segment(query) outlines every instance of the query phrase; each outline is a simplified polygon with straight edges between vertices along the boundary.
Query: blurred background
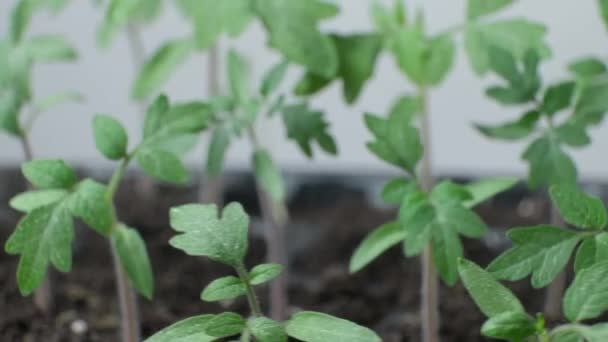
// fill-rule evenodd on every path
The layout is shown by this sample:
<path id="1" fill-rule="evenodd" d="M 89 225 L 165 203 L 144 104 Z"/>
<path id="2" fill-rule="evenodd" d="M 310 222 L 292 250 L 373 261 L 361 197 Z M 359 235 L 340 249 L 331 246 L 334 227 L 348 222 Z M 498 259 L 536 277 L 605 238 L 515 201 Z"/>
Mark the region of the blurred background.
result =
<path id="1" fill-rule="evenodd" d="M 31 33 L 62 33 L 78 50 L 80 57 L 75 63 L 46 64 L 37 66 L 33 83 L 35 96 L 40 98 L 64 90 L 79 90 L 86 98 L 85 103 L 60 106 L 43 115 L 34 127 L 31 137 L 35 155 L 40 158 L 62 158 L 81 166 L 110 166 L 96 151 L 91 134 L 91 119 L 96 112 L 117 116 L 127 127 L 132 141 L 137 141 L 139 133 L 139 119 L 136 107 L 130 100 L 130 91 L 135 72 L 126 34 L 120 32 L 108 48 L 100 49 L 94 39 L 104 12 L 90 1 L 74 1 L 57 16 L 40 13 L 33 20 Z M 501 108 L 483 94 L 483 89 L 494 81 L 489 77 L 481 79 L 472 73 L 462 48 L 459 48 L 455 67 L 441 87 L 431 93 L 431 104 L 435 167 L 438 174 L 479 175 L 506 174 L 524 176 L 526 168 L 519 158 L 523 145 L 486 140 L 471 127 L 472 122 L 496 123 L 515 118 L 519 112 L 512 109 Z M 294 144 L 286 143 L 284 130 L 279 120 L 263 120 L 261 139 L 284 170 L 313 172 L 330 171 L 363 174 L 396 172 L 367 151 L 365 143 L 370 137 L 361 116 L 367 111 L 384 115 L 397 96 L 412 89 L 395 65 L 390 54 L 382 54 L 372 81 L 368 83 L 357 103 L 352 106 L 345 105 L 337 81 L 313 101 L 315 107 L 324 109 L 339 147 L 339 154 L 336 158 L 319 153 L 312 162 L 305 159 Z M 547 63 L 543 63 L 541 72 L 547 81 L 557 81 L 566 75 L 568 62 L 587 55 L 604 56 L 608 40 L 595 1 L 553 1 L 549 7 L 546 1 L 522 0 L 498 15 L 506 17 L 525 17 L 548 26 L 548 42 L 553 51 L 553 58 Z M 170 80 L 165 90 L 173 101 L 202 99 L 207 96 L 207 57 L 196 53 Z M 254 22 L 240 38 L 233 40 L 224 37 L 220 45 L 223 53 L 233 47 L 246 56 L 258 77 L 280 58 L 266 47 L 266 38 L 258 21 Z M 145 52 L 149 55 L 168 39 L 182 37 L 191 32 L 191 25 L 169 1 L 160 19 L 141 27 Z M 423 6 L 430 32 L 437 32 L 463 22 L 466 1 L 408 1 L 409 5 Z M 583 179 L 604 180 L 608 175 L 605 171 L 604 153 L 608 148 L 608 137 L 601 128 L 592 132 L 593 145 L 572 154 L 578 164 Z M 337 18 L 323 23 L 328 30 L 346 32 L 369 31 L 372 27 L 369 11 L 370 2 L 362 0 L 352 1 L 338 0 L 342 11 Z M 3 134 L 0 138 L 0 165 L 16 165 L 22 161 L 21 150 L 17 140 Z M 231 170 L 244 170 L 249 168 L 249 147 L 242 141 L 233 145 L 228 155 L 227 168 Z M 206 145 L 202 143 L 186 158 L 192 168 L 202 168 Z M 3 21 L 16 2 L 11 0 L 0 1 L 0 11 Z M 292 67 L 291 80 L 296 80 L 303 72 Z M 0 36 L 7 35 L 7 24 L 1 24 Z M 225 68 L 218 64 L 218 69 L 222 74 Z"/>

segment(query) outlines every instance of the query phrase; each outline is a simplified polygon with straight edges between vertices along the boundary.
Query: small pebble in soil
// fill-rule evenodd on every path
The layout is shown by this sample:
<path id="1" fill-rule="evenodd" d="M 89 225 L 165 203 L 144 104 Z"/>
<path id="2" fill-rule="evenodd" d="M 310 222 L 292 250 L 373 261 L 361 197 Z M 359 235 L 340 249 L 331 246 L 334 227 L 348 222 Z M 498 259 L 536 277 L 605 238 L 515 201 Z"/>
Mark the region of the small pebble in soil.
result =
<path id="1" fill-rule="evenodd" d="M 75 320 L 71 323 L 70 328 L 73 333 L 77 335 L 81 335 L 85 334 L 88 330 L 88 325 L 85 320 L 80 319 L 76 319 L 78 320 Z"/>

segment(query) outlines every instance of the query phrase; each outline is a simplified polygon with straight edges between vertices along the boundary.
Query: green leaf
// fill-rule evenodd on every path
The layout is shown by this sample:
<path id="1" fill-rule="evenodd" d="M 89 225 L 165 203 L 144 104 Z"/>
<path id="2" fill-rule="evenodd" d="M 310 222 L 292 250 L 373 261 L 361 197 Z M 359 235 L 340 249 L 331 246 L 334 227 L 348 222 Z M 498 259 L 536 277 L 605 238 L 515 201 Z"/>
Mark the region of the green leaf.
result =
<path id="1" fill-rule="evenodd" d="M 478 239 L 485 235 L 487 228 L 479 216 L 473 211 L 465 207 L 461 204 L 457 202 L 452 202 L 450 203 L 435 203 L 437 215 L 436 219 L 438 224 L 447 228 L 452 231 L 457 232 L 465 236 Z"/>
<path id="2" fill-rule="evenodd" d="M 579 115 L 581 116 L 586 114 L 601 113 L 608 111 L 608 81 L 604 80 L 598 80 L 600 81 L 591 82 L 583 86 L 580 92 L 575 108 L 575 115 Z"/>
<path id="3" fill-rule="evenodd" d="M 608 276 L 608 262 L 600 262 L 577 273 L 576 277 L 571 285 L 567 290 L 563 301 L 564 313 L 568 320 L 575 322 L 583 320 L 596 318 L 608 309 L 608 284 L 605 280 Z"/>
<path id="4" fill-rule="evenodd" d="M 260 184 L 261 189 L 267 193 L 273 201 L 281 201 L 286 197 L 286 192 L 284 182 L 279 170 L 274 163 L 268 151 L 262 149 L 255 151 L 252 157 L 252 163 L 256 180 Z"/>
<path id="5" fill-rule="evenodd" d="M 349 270 L 350 273 L 356 273 L 366 266 L 387 250 L 400 243 L 403 242 L 406 237 L 406 232 L 402 225 L 398 222 L 390 222 L 380 226 L 370 233 L 360 244 L 355 251 L 350 261 Z"/>
<path id="6" fill-rule="evenodd" d="M 267 0 L 254 0 L 253 8 L 262 21 L 269 34 L 269 45 L 278 50 L 290 61 L 303 66 L 315 74 L 328 78 L 334 77 L 338 70 L 338 54 L 331 38 L 321 33 L 317 27 L 317 23 L 320 19 L 334 15 L 333 6 L 316 0 L 302 1 Z"/>
<path id="7" fill-rule="evenodd" d="M 577 227 L 584 228 L 592 228 L 601 229 L 605 228 L 608 222 L 608 214 L 602 200 L 596 197 L 590 196 L 580 190 L 576 186 L 568 185 L 555 185 L 550 188 L 550 195 L 553 203 L 558 209 L 565 221 Z"/>
<path id="8" fill-rule="evenodd" d="M 569 107 L 571 104 L 574 93 L 575 87 L 575 83 L 571 81 L 567 81 L 552 86 L 547 89 L 544 95 L 541 106 L 541 111 L 550 116 L 552 116 L 556 113 Z"/>
<path id="9" fill-rule="evenodd" d="M 9 203 L 11 208 L 26 213 L 28 213 L 40 207 L 46 206 L 60 201 L 64 199 L 68 196 L 68 191 L 61 189 L 51 189 L 49 190 L 39 190 L 24 192 L 12 198 Z"/>
<path id="10" fill-rule="evenodd" d="M 516 85 L 522 82 L 522 76 L 518 68 L 515 56 L 508 51 L 504 49 L 497 46 L 489 46 L 488 52 L 490 67 L 494 72 L 512 85 Z"/>
<path id="11" fill-rule="evenodd" d="M 73 169 L 67 165 L 63 160 L 36 160 L 34 161 L 24 163 L 21 168 L 22 172 L 26 179 L 36 187 L 42 189 L 68 189 L 76 183 L 76 175 Z"/>
<path id="12" fill-rule="evenodd" d="M 213 260 L 237 267 L 242 262 L 247 250 L 247 233 L 249 222 L 249 218 L 239 203 L 231 203 L 223 209 L 222 218 L 218 217 L 218 211 L 216 205 L 206 205 L 192 204 L 174 207 L 170 211 L 170 220 L 172 228 L 178 232 L 183 233 L 172 238 L 169 243 L 174 247 L 194 256 L 206 256 Z"/>
<path id="13" fill-rule="evenodd" d="M 9 30 L 9 36 L 11 39 L 12 43 L 16 45 L 18 43 L 22 40 L 23 36 L 26 31 L 29 24 L 35 8 L 35 2 L 28 0 L 20 0 L 13 8 L 11 12 Z"/>
<path id="14" fill-rule="evenodd" d="M 242 281 L 238 278 L 234 276 L 227 276 L 215 280 L 208 285 L 201 293 L 201 299 L 210 302 L 219 301 L 236 298 L 246 294 L 246 288 Z"/>
<path id="15" fill-rule="evenodd" d="M 497 281 L 492 275 L 468 260 L 460 259 L 458 266 L 459 273 L 465 287 L 473 299 L 484 315 L 488 317 L 492 317 L 509 312 L 519 312 L 524 313 L 525 311 L 519 300 L 515 297 L 513 293 Z"/>
<path id="16" fill-rule="evenodd" d="M 225 0 L 221 1 L 213 0 L 179 0 L 177 3 L 185 16 L 191 18 L 194 26 L 196 47 L 201 50 L 207 49 L 214 45 L 223 32 L 235 37 L 245 30 L 252 18 L 252 13 L 250 1 L 238 0 Z"/>
<path id="17" fill-rule="evenodd" d="M 394 204 L 398 205 L 402 203 L 404 196 L 411 191 L 416 190 L 416 183 L 412 180 L 400 178 L 395 178 L 385 184 L 382 190 L 381 195 L 383 201 L 390 204 Z"/>
<path id="18" fill-rule="evenodd" d="M 524 339 L 535 334 L 536 328 L 535 320 L 524 312 L 515 311 L 513 312 L 506 312 L 492 317 L 483 324 L 481 331 L 484 336 L 512 341 L 524 341 Z"/>
<path id="19" fill-rule="evenodd" d="M 511 229 L 508 233 L 509 238 L 513 241 L 515 246 L 503 253 L 488 266 L 488 271 L 498 278 L 513 281 L 519 280 L 532 273 L 532 287 L 541 288 L 549 284 L 567 264 L 572 253 L 581 238 L 577 233 L 556 227 L 545 225 L 540 225 L 535 227 Z"/>
<path id="20" fill-rule="evenodd" d="M 221 175 L 225 157 L 230 144 L 230 136 L 228 130 L 224 127 L 220 126 L 213 130 L 208 149 L 206 168 L 207 173 L 210 178 L 215 178 Z"/>
<path id="21" fill-rule="evenodd" d="M 592 237 L 584 239 L 577 252 L 574 264 L 574 269 L 576 273 L 599 262 L 608 261 L 608 233 L 602 233 Z"/>
<path id="22" fill-rule="evenodd" d="M 596 58 L 589 57 L 578 60 L 569 65 L 568 68 L 570 71 L 580 78 L 590 78 L 606 73 L 607 68 L 604 62 Z"/>
<path id="23" fill-rule="evenodd" d="M 71 102 L 76 103 L 80 103 L 84 102 L 84 97 L 81 93 L 74 91 L 64 91 L 43 98 L 39 101 L 37 101 L 34 105 L 37 111 L 42 112 L 46 111 L 56 106 Z"/>
<path id="24" fill-rule="evenodd" d="M 252 285 L 259 285 L 270 281 L 280 275 L 283 269 L 283 266 L 276 264 L 261 264 L 254 267 L 250 272 L 249 278 Z"/>
<path id="25" fill-rule="evenodd" d="M 608 27 L 608 1 L 604 0 L 599 0 L 598 3 L 598 4 L 600 8 L 601 15 L 605 25 Z"/>
<path id="26" fill-rule="evenodd" d="M 392 106 L 390 112 L 389 117 L 401 117 L 401 121 L 402 120 L 406 122 L 413 123 L 415 116 L 421 112 L 423 104 L 419 96 L 413 96 L 407 95 L 399 98 Z"/>
<path id="27" fill-rule="evenodd" d="M 5 251 L 9 254 L 19 254 L 20 258 L 17 273 L 17 282 L 22 295 L 27 296 L 43 282 L 49 262 L 53 264 L 56 269 L 62 272 L 67 272 L 71 269 L 72 261 L 72 254 L 71 245 L 74 235 L 73 224 L 68 211 L 60 202 L 35 209 L 24 217 L 18 224 L 16 229 L 5 243 Z"/>
<path id="28" fill-rule="evenodd" d="M 544 40 L 547 30 L 543 25 L 528 21 L 524 19 L 508 19 L 486 23 L 476 23 L 468 25 L 465 30 L 465 49 L 469 58 L 470 63 L 474 71 L 479 74 L 483 74 L 489 70 L 490 63 L 489 52 L 491 46 L 496 46 L 505 50 L 514 56 L 516 60 L 520 60 L 531 50 L 536 51 L 538 55 L 545 57 L 550 54 Z"/>
<path id="29" fill-rule="evenodd" d="M 213 119 L 213 114 L 212 107 L 207 104 L 199 102 L 189 102 L 177 104 L 170 107 L 167 97 L 161 94 L 148 109 L 145 117 L 143 134 L 144 138 L 143 144 L 147 146 L 153 145 L 157 148 L 174 140 L 185 135 L 197 134 L 208 126 L 209 122 Z"/>
<path id="30" fill-rule="evenodd" d="M 576 117 L 570 117 L 567 121 L 563 123 L 554 129 L 554 133 L 556 137 L 560 142 L 569 146 L 576 147 L 583 147 L 588 145 L 592 142 L 587 132 L 587 127 L 588 123 L 583 122 L 576 120 Z"/>
<path id="31" fill-rule="evenodd" d="M 467 7 L 467 18 L 470 20 L 476 19 L 482 16 L 488 15 L 498 11 L 512 4 L 514 0 L 469 0 Z"/>
<path id="32" fill-rule="evenodd" d="M 15 90 L 10 90 L 0 93 L 0 128 L 13 135 L 19 138 L 23 133 L 19 121 L 19 117 L 24 100 Z"/>
<path id="33" fill-rule="evenodd" d="M 406 195 L 400 208 L 399 213 L 399 221 L 404 227 L 406 238 L 403 245 L 405 255 L 409 257 L 416 255 L 422 252 L 424 248 L 428 245 L 432 237 L 432 231 L 435 227 L 436 210 L 430 203 L 426 194 L 419 191 L 415 191 Z"/>
<path id="34" fill-rule="evenodd" d="M 126 131 L 119 121 L 107 115 L 96 115 L 93 121 L 93 128 L 96 147 L 105 157 L 111 160 L 119 160 L 125 157 L 127 153 L 128 136 Z"/>
<path id="35" fill-rule="evenodd" d="M 27 51 L 27 55 L 34 61 L 44 62 L 55 61 L 72 61 L 78 58 L 78 53 L 64 37 L 56 35 L 40 35 L 32 38 L 25 43 L 25 48 Z"/>
<path id="36" fill-rule="evenodd" d="M 245 103 L 250 99 L 249 68 L 243 56 L 239 55 L 235 50 L 230 50 L 228 53 L 227 61 L 228 67 L 228 77 L 232 95 L 237 102 L 241 103 Z"/>
<path id="37" fill-rule="evenodd" d="M 207 334 L 214 337 L 221 338 L 236 335 L 241 333 L 245 329 L 246 325 L 246 321 L 238 314 L 230 312 L 225 312 L 215 316 L 206 324 L 204 329 Z"/>
<path id="38" fill-rule="evenodd" d="M 81 219 L 89 226 L 94 229 L 99 233 L 103 235 L 108 235 L 112 230 L 114 222 L 114 212 L 113 205 L 107 195 L 107 187 L 104 185 L 89 179 L 87 179 L 80 182 L 76 187 L 73 194 L 70 196 L 69 205 L 70 212 L 76 217 Z"/>
<path id="39" fill-rule="evenodd" d="M 206 334 L 204 328 L 215 315 L 201 315 L 188 318 L 174 324 L 161 330 L 145 340 L 145 342 L 212 342 L 217 340 L 217 338 Z"/>
<path id="40" fill-rule="evenodd" d="M 521 157 L 529 163 L 529 182 L 531 187 L 534 188 L 545 185 L 564 184 L 571 184 L 575 183 L 577 176 L 577 172 L 575 164 L 569 156 L 565 154 L 555 137 L 551 135 L 547 135 L 536 139 L 526 150 Z"/>
<path id="41" fill-rule="evenodd" d="M 135 156 L 140 167 L 149 175 L 160 180 L 175 183 L 185 183 L 188 179 L 188 173 L 184 166 L 178 157 L 172 153 L 161 149 L 144 148 L 138 150 Z"/>
<path id="42" fill-rule="evenodd" d="M 170 110 L 169 98 L 165 95 L 159 95 L 148 107 L 144 118 L 143 131 L 143 139 L 149 138 L 159 131 L 163 126 L 163 119 Z"/>
<path id="43" fill-rule="evenodd" d="M 454 64 L 455 56 L 455 45 L 451 36 L 446 34 L 436 37 L 429 41 L 429 46 L 428 50 L 429 58 L 426 63 L 427 83 L 433 85 L 437 85 L 441 83 L 452 68 Z"/>
<path id="44" fill-rule="evenodd" d="M 308 311 L 304 311 L 296 314 L 288 321 L 285 329 L 289 336 L 304 342 L 325 342 L 329 341 L 342 342 L 380 342 L 381 340 L 372 330 L 358 325 L 352 322 L 321 313 Z"/>
<path id="45" fill-rule="evenodd" d="M 518 179 L 510 177 L 497 177 L 495 178 L 489 178 L 468 184 L 465 187 L 470 194 L 472 198 L 462 203 L 466 207 L 471 208 L 513 187 L 518 183 Z"/>
<path id="46" fill-rule="evenodd" d="M 268 96 L 276 91 L 280 85 L 284 78 L 289 66 L 289 62 L 285 61 L 281 61 L 272 67 L 264 76 L 260 90 L 260 94 L 264 97 L 268 97 Z"/>
<path id="47" fill-rule="evenodd" d="M 287 336 L 281 323 L 278 322 L 265 317 L 257 317 L 249 320 L 247 324 L 250 331 L 257 341 L 262 342 L 287 342 Z"/>
<path id="48" fill-rule="evenodd" d="M 132 97 L 136 99 L 143 99 L 152 95 L 163 87 L 172 74 L 190 55 L 194 49 L 194 43 L 188 39 L 182 40 L 175 40 L 168 42 L 159 48 L 150 59 L 146 61 L 137 78 L 133 86 L 132 93 Z"/>
<path id="49" fill-rule="evenodd" d="M 308 158 L 313 157 L 312 143 L 316 141 L 325 152 L 336 155 L 337 148 L 333 139 L 328 133 L 329 127 L 329 123 L 325 121 L 322 112 L 310 109 L 306 103 L 292 105 L 283 107 L 282 115 L 283 121 L 287 131 L 287 137 L 295 141 Z"/>
<path id="50" fill-rule="evenodd" d="M 119 257 L 122 266 L 128 276 L 130 284 L 141 294 L 151 301 L 154 290 L 154 281 L 152 269 L 146 248 L 145 243 L 139 233 L 135 229 L 119 224 L 112 234 L 112 243 L 116 252 Z"/>
<path id="51" fill-rule="evenodd" d="M 463 185 L 457 184 L 449 180 L 445 181 L 442 181 L 438 184 L 432 189 L 430 197 L 432 202 L 439 206 L 450 204 L 454 203 L 459 204 L 467 200 L 471 199 L 471 195 L 466 189 Z"/>
<path id="52" fill-rule="evenodd" d="M 447 285 L 452 286 L 458 281 L 458 261 L 463 255 L 463 249 L 456 230 L 452 229 L 452 226 L 444 224 L 438 224 L 433 232 L 432 245 L 432 253 L 434 262 L 441 278 Z"/>

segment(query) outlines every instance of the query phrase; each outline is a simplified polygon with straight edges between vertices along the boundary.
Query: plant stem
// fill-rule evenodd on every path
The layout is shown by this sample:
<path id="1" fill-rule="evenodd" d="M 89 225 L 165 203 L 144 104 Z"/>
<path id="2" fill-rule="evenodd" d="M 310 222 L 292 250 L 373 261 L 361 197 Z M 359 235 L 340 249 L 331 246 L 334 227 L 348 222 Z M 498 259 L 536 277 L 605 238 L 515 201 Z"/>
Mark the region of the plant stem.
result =
<path id="1" fill-rule="evenodd" d="M 263 316 L 262 312 L 260 308 L 259 302 L 254 290 L 250 282 L 249 274 L 245 266 L 241 263 L 235 267 L 236 272 L 240 279 L 245 285 L 246 291 L 246 295 L 251 312 L 251 315 L 255 317 L 259 317 Z"/>
<path id="2" fill-rule="evenodd" d="M 123 342 L 141 342 L 139 313 L 136 294 L 131 287 L 127 276 L 123 267 L 115 245 L 110 238 L 109 240 L 110 245 L 115 275 L 115 279 L 120 309 L 121 325 L 121 334 Z M 113 210 L 113 217 L 114 227 L 116 227 L 118 220 L 116 213 L 116 209 L 113 201 L 119 185 L 125 173 L 132 156 L 130 155 L 124 158 L 121 163 L 112 176 L 107 189 L 106 198 L 112 204 Z"/>
<path id="3" fill-rule="evenodd" d="M 560 319 L 561 315 L 561 305 L 564 292 L 566 288 L 567 278 L 567 272 L 564 270 L 558 274 L 551 284 L 547 288 L 544 307 L 543 311 L 546 318 L 552 321 Z M 564 223 L 556 207 L 551 203 L 550 214 L 550 221 L 553 226 L 564 227 Z"/>
<path id="4" fill-rule="evenodd" d="M 288 302 L 288 277 L 289 263 L 286 248 L 286 243 L 285 228 L 289 219 L 288 211 L 284 202 L 273 200 L 269 194 L 265 191 L 256 178 L 256 189 L 264 222 L 268 225 L 265 231 L 265 237 L 267 249 L 267 261 L 285 266 L 282 274 L 270 283 L 270 317 L 275 320 L 282 321 L 286 318 Z M 258 141 L 257 136 L 253 128 L 249 128 L 249 135 L 250 141 L 255 151 L 261 148 Z"/>
<path id="5" fill-rule="evenodd" d="M 53 311 L 54 305 L 53 286 L 51 278 L 52 269 L 49 269 L 49 273 L 46 274 L 41 284 L 34 292 L 33 300 L 36 307 L 41 312 L 46 315 L 50 315 Z M 28 134 L 25 130 L 22 130 L 19 140 L 22 146 L 23 154 L 26 162 L 29 162 L 33 160 L 33 152 Z M 29 182 L 26 189 L 31 190 Z"/>
<path id="6" fill-rule="evenodd" d="M 222 198 L 223 186 L 221 176 L 210 177 L 204 170 L 201 179 L 201 185 L 199 189 L 199 201 L 203 203 L 215 203 L 218 207 L 222 205 Z M 207 82 L 208 96 L 213 97 L 220 94 L 220 77 L 219 73 L 220 67 L 220 46 L 218 41 L 208 50 L 207 75 Z"/>
<path id="7" fill-rule="evenodd" d="M 422 278 L 421 289 L 421 305 L 422 339 L 423 342 L 439 342 L 439 288 L 437 272 L 433 261 L 432 252 L 432 248 L 430 245 L 425 248 L 421 257 Z M 430 117 L 428 101 L 428 97 L 426 89 L 421 87 L 419 91 L 422 103 L 421 108 L 420 127 L 422 143 L 424 152 L 419 173 L 420 186 L 424 191 L 428 192 L 432 190 L 434 181 L 432 167 L 432 143 Z"/>

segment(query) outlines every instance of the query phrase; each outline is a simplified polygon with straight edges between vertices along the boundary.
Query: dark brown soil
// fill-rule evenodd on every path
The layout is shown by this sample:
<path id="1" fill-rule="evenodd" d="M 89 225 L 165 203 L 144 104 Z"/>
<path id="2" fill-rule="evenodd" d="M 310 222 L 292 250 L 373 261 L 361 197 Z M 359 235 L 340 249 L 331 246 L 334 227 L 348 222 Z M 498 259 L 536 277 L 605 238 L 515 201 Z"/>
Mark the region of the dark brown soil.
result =
<path id="1" fill-rule="evenodd" d="M 288 228 L 291 265 L 290 297 L 293 311 L 304 309 L 321 311 L 349 319 L 374 329 L 388 342 L 419 341 L 419 275 L 417 259 L 405 259 L 397 247 L 356 275 L 348 275 L 348 261 L 354 249 L 367 233 L 395 216 L 394 210 L 374 208 L 362 190 L 343 186 L 330 179 L 321 183 L 301 186 L 290 203 L 292 222 Z M 101 237 L 85 227 L 77 227 L 73 270 L 67 274 L 53 273 L 56 295 L 55 315 L 45 316 L 36 311 L 30 298 L 22 298 L 15 284 L 16 257 L 0 254 L 0 342 L 23 341 L 118 341 L 117 332 L 119 325 L 112 267 L 107 242 Z M 196 201 L 195 188 L 156 187 L 156 196 L 146 199 L 139 198 L 133 180 L 126 180 L 118 194 L 119 216 L 128 224 L 139 229 L 147 242 L 156 277 L 155 299 L 151 302 L 140 299 L 143 335 L 147 336 L 171 323 L 191 315 L 231 310 L 246 313 L 246 304 L 241 301 L 216 305 L 202 302 L 199 297 L 201 291 L 212 279 L 230 272 L 228 268 L 201 258 L 190 257 L 169 246 L 167 241 L 173 234 L 169 227 L 167 214 L 170 206 Z M 494 230 L 485 241 L 465 240 L 466 257 L 484 265 L 506 247 L 502 232 L 504 227 L 542 222 L 546 217 L 546 206 L 542 200 L 526 199 L 524 190 L 510 192 L 479 208 L 480 213 Z M 483 318 L 460 285 L 441 289 L 442 341 L 486 341 L 478 334 Z M 251 185 L 246 178 L 241 184 L 236 184 L 227 192 L 226 201 L 240 200 L 253 217 L 249 255 L 251 264 L 262 262 L 265 251 L 261 230 L 263 226 L 256 217 L 258 210 Z M 0 241 L 4 241 L 13 229 L 18 218 L 18 213 L 5 209 L 8 198 L 22 188 L 23 183 L 17 173 L 6 173 L 0 183 L 8 186 L 0 189 Z M 531 312 L 540 310 L 544 292 L 531 290 L 526 281 L 511 285 Z M 74 333 L 84 324 L 87 330 L 81 334 Z M 263 302 L 266 288 L 259 292 Z"/>

